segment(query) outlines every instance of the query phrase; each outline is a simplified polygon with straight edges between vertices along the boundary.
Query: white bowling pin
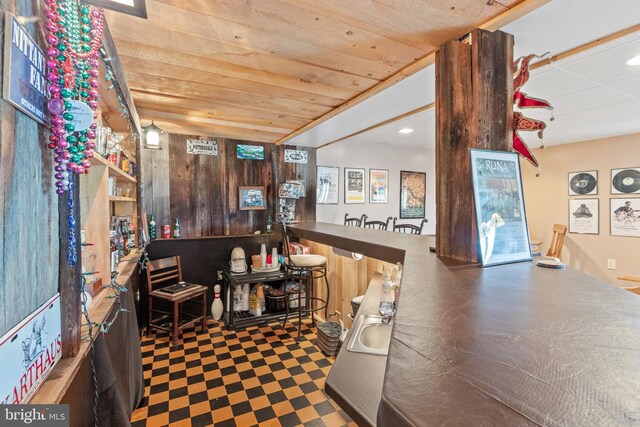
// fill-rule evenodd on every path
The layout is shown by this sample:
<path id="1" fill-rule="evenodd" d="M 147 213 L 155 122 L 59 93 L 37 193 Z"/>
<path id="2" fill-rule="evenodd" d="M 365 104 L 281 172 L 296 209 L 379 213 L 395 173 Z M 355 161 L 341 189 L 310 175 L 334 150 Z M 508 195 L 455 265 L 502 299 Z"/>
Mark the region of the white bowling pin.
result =
<path id="1" fill-rule="evenodd" d="M 211 312 L 214 320 L 218 321 L 222 317 L 223 311 L 223 304 L 220 297 L 220 292 L 221 288 L 220 285 L 214 285 L 214 299 L 211 308 Z"/>

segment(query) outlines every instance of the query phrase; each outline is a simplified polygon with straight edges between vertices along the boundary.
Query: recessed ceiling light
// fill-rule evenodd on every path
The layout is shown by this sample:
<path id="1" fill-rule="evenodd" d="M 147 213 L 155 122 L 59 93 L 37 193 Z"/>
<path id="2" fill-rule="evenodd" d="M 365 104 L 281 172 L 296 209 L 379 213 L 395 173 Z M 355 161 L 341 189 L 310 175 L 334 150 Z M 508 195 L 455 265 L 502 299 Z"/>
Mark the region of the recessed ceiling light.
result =
<path id="1" fill-rule="evenodd" d="M 638 55 L 630 59 L 626 62 L 627 65 L 631 65 L 633 66 L 640 65 L 640 55 Z"/>
<path id="2" fill-rule="evenodd" d="M 415 130 L 411 128 L 403 128 L 398 131 L 398 132 L 402 134 L 408 134 L 413 132 Z"/>

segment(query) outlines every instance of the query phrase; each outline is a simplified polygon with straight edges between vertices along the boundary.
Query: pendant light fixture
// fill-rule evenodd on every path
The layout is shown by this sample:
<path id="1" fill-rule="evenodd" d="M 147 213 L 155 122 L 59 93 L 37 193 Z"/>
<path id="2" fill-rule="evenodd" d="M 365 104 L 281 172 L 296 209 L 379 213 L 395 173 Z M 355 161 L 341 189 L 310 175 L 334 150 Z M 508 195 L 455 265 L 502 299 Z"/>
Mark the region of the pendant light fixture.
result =
<path id="1" fill-rule="evenodd" d="M 142 128 L 144 135 L 144 147 L 148 149 L 161 149 L 160 142 L 160 136 L 165 133 L 162 129 L 155 125 L 153 121 L 150 125 Z"/>

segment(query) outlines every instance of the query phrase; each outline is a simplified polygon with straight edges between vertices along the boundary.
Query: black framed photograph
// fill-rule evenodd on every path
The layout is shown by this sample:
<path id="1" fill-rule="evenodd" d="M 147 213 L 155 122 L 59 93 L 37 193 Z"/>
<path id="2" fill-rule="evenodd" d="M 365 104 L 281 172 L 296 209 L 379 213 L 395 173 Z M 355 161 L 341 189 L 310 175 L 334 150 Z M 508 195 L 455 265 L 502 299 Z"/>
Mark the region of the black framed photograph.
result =
<path id="1" fill-rule="evenodd" d="M 316 204 L 338 204 L 339 174 L 339 167 L 317 166 L 316 171 Z"/>
<path id="2" fill-rule="evenodd" d="M 426 206 L 426 173 L 413 171 L 400 171 L 400 219 L 420 219 L 425 218 Z"/>
<path id="3" fill-rule="evenodd" d="M 532 255 L 524 205 L 520 165 L 517 153 L 485 150 L 470 149 L 474 197 L 480 250 L 480 261 L 483 267 L 493 265 L 532 260 Z"/>
<path id="4" fill-rule="evenodd" d="M 612 236 L 635 237 L 640 237 L 640 198 L 610 198 L 610 233 Z"/>
<path id="5" fill-rule="evenodd" d="M 570 172 L 568 175 L 568 192 L 570 196 L 583 195 L 598 195 L 597 187 L 598 179 L 598 171 L 585 171 L 583 172 Z"/>
<path id="6" fill-rule="evenodd" d="M 266 190 L 265 186 L 239 186 L 239 210 L 266 210 Z"/>
<path id="7" fill-rule="evenodd" d="M 582 234 L 590 234 L 599 235 L 599 198 L 586 198 L 584 199 L 569 199 L 569 225 L 568 229 L 569 233 Z"/>
<path id="8" fill-rule="evenodd" d="M 344 169 L 345 180 L 344 187 L 344 204 L 363 204 L 366 202 L 365 189 L 365 169 L 357 168 L 345 168 Z"/>
<path id="9" fill-rule="evenodd" d="M 369 187 L 370 191 L 369 198 L 369 203 L 388 203 L 389 172 L 388 170 L 382 169 L 369 169 Z"/>
<path id="10" fill-rule="evenodd" d="M 612 169 L 611 174 L 611 194 L 623 195 L 624 194 L 640 194 L 640 168 L 624 168 L 620 169 Z"/>

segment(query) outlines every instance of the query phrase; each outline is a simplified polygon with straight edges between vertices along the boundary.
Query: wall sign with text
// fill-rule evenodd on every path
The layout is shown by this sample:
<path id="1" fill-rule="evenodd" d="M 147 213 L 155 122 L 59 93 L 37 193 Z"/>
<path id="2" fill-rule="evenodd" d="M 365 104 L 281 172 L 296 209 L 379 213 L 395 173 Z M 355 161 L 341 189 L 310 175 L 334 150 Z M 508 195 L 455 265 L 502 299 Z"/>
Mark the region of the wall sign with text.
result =
<path id="1" fill-rule="evenodd" d="M 284 158 L 286 163 L 298 163 L 307 164 L 308 159 L 308 155 L 306 151 L 300 150 L 295 150 L 285 149 Z"/>
<path id="2" fill-rule="evenodd" d="M 187 139 L 187 154 L 192 154 L 201 155 L 199 154 L 207 155 L 218 156 L 218 145 L 216 140 Z"/>
<path id="3" fill-rule="evenodd" d="M 31 397 L 49 374 L 61 357 L 61 331 L 60 294 L 56 294 L 0 338 L 0 364 L 3 368 L 0 374 L 0 404 L 18 404 L 27 403 Z"/>
<path id="4" fill-rule="evenodd" d="M 4 67 L 5 73 L 4 78 L 3 97 L 17 108 L 40 123 L 45 125 L 46 117 L 45 106 L 49 96 L 46 78 L 46 58 L 44 53 L 24 27 L 20 24 L 14 15 L 7 13 L 5 23 L 5 56 Z"/>

